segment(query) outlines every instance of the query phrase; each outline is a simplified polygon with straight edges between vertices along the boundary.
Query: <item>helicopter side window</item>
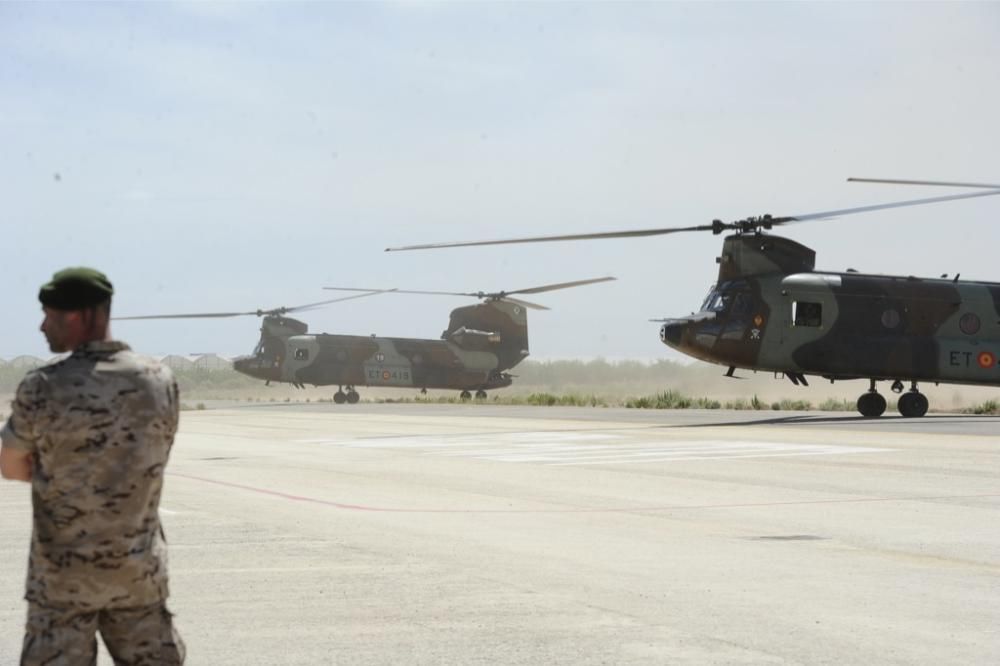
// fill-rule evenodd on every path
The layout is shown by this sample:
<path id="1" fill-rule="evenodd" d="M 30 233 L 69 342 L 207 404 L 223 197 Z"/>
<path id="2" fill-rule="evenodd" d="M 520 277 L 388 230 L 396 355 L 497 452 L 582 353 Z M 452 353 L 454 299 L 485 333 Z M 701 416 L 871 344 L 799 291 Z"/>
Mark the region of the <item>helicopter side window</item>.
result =
<path id="1" fill-rule="evenodd" d="M 302 348 L 298 348 L 294 350 L 294 356 L 295 360 L 309 360 L 309 350 Z"/>
<path id="2" fill-rule="evenodd" d="M 819 327 L 822 323 L 822 303 L 798 301 L 793 303 L 793 326 L 814 327 Z"/>

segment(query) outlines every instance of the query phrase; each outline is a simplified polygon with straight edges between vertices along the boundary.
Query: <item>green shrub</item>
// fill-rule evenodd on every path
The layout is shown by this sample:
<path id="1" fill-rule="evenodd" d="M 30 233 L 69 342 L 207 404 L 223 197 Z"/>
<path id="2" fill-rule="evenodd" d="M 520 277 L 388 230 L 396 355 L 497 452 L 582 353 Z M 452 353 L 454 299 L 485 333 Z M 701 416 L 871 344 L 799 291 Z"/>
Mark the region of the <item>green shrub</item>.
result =
<path id="1" fill-rule="evenodd" d="M 1000 414 L 1000 402 L 991 399 L 977 405 L 964 409 L 962 413 L 967 413 L 979 415 L 991 415 Z"/>
<path id="2" fill-rule="evenodd" d="M 781 410 L 786 411 L 808 411 L 812 409 L 812 405 L 809 401 L 784 399 L 778 403 Z"/>

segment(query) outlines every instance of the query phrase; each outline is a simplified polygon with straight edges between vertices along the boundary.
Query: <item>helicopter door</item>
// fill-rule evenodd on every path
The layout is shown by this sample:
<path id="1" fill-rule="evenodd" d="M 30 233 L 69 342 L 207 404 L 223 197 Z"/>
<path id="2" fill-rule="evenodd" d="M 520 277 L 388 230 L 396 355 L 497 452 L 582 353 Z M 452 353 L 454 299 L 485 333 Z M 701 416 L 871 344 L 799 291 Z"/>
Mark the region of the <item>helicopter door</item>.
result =
<path id="1" fill-rule="evenodd" d="M 782 305 L 782 344 L 796 345 L 818 340 L 828 333 L 838 317 L 839 308 L 835 293 L 841 282 L 840 276 L 821 274 L 797 274 L 784 277 L 781 284 L 784 301 Z"/>
<path id="2" fill-rule="evenodd" d="M 292 336 L 287 339 L 287 346 L 282 371 L 282 381 L 300 382 L 299 371 L 309 366 L 315 361 L 319 351 L 319 346 L 314 335 Z"/>

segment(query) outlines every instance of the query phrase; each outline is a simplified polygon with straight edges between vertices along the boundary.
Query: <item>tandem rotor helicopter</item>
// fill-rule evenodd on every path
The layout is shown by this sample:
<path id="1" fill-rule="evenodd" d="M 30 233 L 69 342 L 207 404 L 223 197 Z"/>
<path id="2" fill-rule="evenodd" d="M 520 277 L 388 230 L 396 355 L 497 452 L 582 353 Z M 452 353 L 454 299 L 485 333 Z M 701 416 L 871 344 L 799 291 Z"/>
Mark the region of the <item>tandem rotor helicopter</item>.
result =
<path id="1" fill-rule="evenodd" d="M 429 244 L 387 248 L 394 251 L 502 244 L 652 236 L 695 231 L 730 232 L 723 240 L 717 280 L 698 312 L 686 317 L 661 320 L 660 338 L 665 344 L 695 358 L 728 367 L 726 375 L 733 378 L 736 369 L 773 372 L 788 378 L 795 385 L 808 385 L 807 374 L 832 381 L 868 379 L 870 388 L 857 399 L 857 410 L 865 417 L 881 417 L 888 403 L 876 388 L 879 381 L 891 381 L 891 391 L 899 393 L 898 410 L 905 417 L 921 417 L 928 411 L 928 399 L 918 390 L 918 382 L 1000 385 L 1000 283 L 923 278 L 814 270 L 816 251 L 789 239 L 764 232 L 776 226 L 895 208 L 998 195 L 1000 186 L 986 184 L 851 178 L 856 182 L 977 188 L 982 191 L 783 217 L 766 215 L 696 226 Z"/>
<path id="2" fill-rule="evenodd" d="M 116 320 L 215 318 L 246 316 L 262 317 L 259 341 L 252 354 L 235 358 L 232 365 L 236 371 L 268 382 L 287 382 L 297 387 L 337 385 L 339 390 L 333 396 L 335 403 L 356 403 L 361 398 L 355 387 L 364 386 L 427 389 L 458 389 L 462 399 L 486 399 L 486 391 L 511 386 L 514 377 L 507 372 L 529 355 L 526 309 L 550 309 L 512 296 L 535 294 L 615 280 L 611 277 L 602 277 L 508 291 L 490 292 L 428 292 L 391 289 L 355 289 L 332 287 L 327 289 L 364 292 L 355 295 L 297 306 L 253 311 L 154 315 L 115 317 Z M 476 297 L 484 302 L 452 309 L 448 326 L 439 340 L 309 333 L 307 324 L 286 315 L 344 301 L 387 293 L 435 294 Z"/>

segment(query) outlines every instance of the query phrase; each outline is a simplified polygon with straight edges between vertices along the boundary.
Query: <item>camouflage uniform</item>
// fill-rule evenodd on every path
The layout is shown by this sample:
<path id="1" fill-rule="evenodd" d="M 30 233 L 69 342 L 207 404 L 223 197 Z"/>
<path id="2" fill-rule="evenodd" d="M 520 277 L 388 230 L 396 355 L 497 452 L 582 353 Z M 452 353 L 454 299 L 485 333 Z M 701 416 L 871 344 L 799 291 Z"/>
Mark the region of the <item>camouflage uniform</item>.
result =
<path id="1" fill-rule="evenodd" d="M 125 343 L 95 341 L 82 345 L 67 358 L 29 373 L 19 386 L 10 418 L 0 433 L 4 446 L 32 453 L 33 527 L 26 592 L 29 610 L 21 664 L 94 664 L 96 660 L 95 631 L 99 630 L 116 664 L 182 664 L 185 650 L 165 606 L 167 590 L 166 550 L 158 510 L 164 469 L 178 424 L 178 389 L 170 371 L 159 363 L 133 353 Z"/>

